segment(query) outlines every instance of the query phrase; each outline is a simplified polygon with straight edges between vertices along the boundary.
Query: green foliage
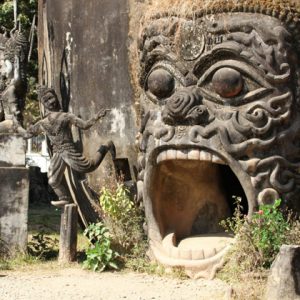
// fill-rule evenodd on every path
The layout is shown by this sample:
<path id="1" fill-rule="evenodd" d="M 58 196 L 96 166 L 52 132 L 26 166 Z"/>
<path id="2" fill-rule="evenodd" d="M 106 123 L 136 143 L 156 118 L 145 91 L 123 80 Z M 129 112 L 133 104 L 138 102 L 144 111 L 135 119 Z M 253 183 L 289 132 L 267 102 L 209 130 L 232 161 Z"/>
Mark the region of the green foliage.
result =
<path id="1" fill-rule="evenodd" d="M 242 274 L 252 272 L 261 272 L 265 269 L 269 268 L 277 255 L 282 244 L 290 244 L 299 243 L 300 239 L 300 227 L 299 221 L 294 218 L 290 213 L 284 213 L 280 208 L 281 199 L 276 200 L 273 205 L 263 205 L 259 206 L 259 210 L 249 219 L 241 214 L 240 199 L 237 198 L 237 207 L 233 217 L 221 222 L 221 225 L 228 231 L 233 232 L 236 236 L 236 241 L 227 256 L 227 262 L 221 273 L 231 276 L 239 280 Z"/>
<path id="2" fill-rule="evenodd" d="M 131 250 L 136 245 L 143 242 L 144 238 L 142 226 L 144 219 L 141 209 L 137 207 L 130 197 L 129 192 L 124 185 L 119 183 L 114 187 L 108 188 L 104 187 L 101 191 L 100 202 L 101 207 L 104 213 L 104 222 L 109 229 L 113 240 L 114 246 L 118 248 L 119 252 L 125 254 L 129 254 Z"/>
<path id="3" fill-rule="evenodd" d="M 37 259 L 48 259 L 56 257 L 58 252 L 58 240 L 55 238 L 46 235 L 42 232 L 39 233 L 34 235 L 33 235 L 27 246 L 27 251 L 29 255 L 36 258 Z"/>
<path id="4" fill-rule="evenodd" d="M 254 215 L 251 222 L 249 222 L 250 229 L 252 234 L 252 238 L 254 246 L 257 250 L 261 258 L 263 268 L 264 267 L 269 267 L 275 258 L 282 244 L 288 242 L 286 239 L 287 233 L 290 229 L 290 224 L 287 222 L 279 208 L 281 202 L 280 198 L 274 202 L 274 205 L 261 205 L 259 211 L 256 213 Z"/>
<path id="5" fill-rule="evenodd" d="M 233 196 L 232 197 L 234 200 L 235 205 L 235 209 L 232 217 L 227 218 L 226 220 L 222 220 L 220 223 L 220 225 L 224 228 L 226 232 L 231 232 L 237 235 L 244 224 L 245 220 L 245 215 L 242 213 L 243 209 L 242 205 L 241 204 L 242 200 L 241 197 Z"/>
<path id="6" fill-rule="evenodd" d="M 4 240 L 1 239 L 1 236 L 0 239 L 0 259 L 5 259 L 8 255 L 9 257 L 9 250 L 7 246 L 7 245 Z"/>
<path id="7" fill-rule="evenodd" d="M 1 1 L 4 3 L 0 4 L 0 24 L 6 28 L 8 29 L 12 29 L 14 26 L 13 22 L 14 20 L 13 1 Z"/>
<path id="8" fill-rule="evenodd" d="M 117 260 L 119 258 L 119 254 L 114 250 L 112 249 L 111 244 L 111 237 L 109 233 L 108 228 L 101 222 L 96 224 L 92 224 L 84 231 L 84 235 L 88 238 L 91 244 L 89 248 L 87 249 L 86 254 L 87 258 L 84 262 L 84 267 L 92 270 L 101 272 L 108 268 L 118 269 Z"/>
<path id="9" fill-rule="evenodd" d="M 25 34 L 28 38 L 29 36 L 34 15 L 37 15 L 37 10 L 38 4 L 37 0 L 18 0 L 18 19 L 21 23 L 21 27 Z M 9 31 L 14 27 L 14 21 L 13 0 L 5 0 L 0 2 L 0 24 Z M 32 91 L 31 87 L 33 87 L 32 82 L 36 80 L 37 78 L 38 65 L 37 62 L 37 39 L 35 38 L 33 47 L 32 60 L 29 64 L 28 69 L 28 75 L 30 92 L 33 92 L 34 88 Z"/>
<path id="10" fill-rule="evenodd" d="M 104 213 L 108 215 L 113 219 L 115 220 L 121 218 L 127 217 L 127 216 L 133 208 L 134 210 L 134 204 L 130 199 L 128 194 L 128 190 L 125 188 L 123 184 L 117 184 L 117 187 L 115 191 L 113 191 L 107 188 L 103 187 L 101 191 L 100 202 L 101 208 L 103 209 Z"/>
<path id="11" fill-rule="evenodd" d="M 136 244 L 131 248 L 130 252 L 126 254 L 125 265 L 125 267 L 137 272 L 150 274 L 157 273 L 158 265 L 151 262 L 149 258 L 146 254 L 147 250 L 147 245 L 146 240 L 141 241 L 141 242 Z"/>
<path id="12" fill-rule="evenodd" d="M 23 114 L 24 118 L 24 126 L 27 127 L 31 124 L 33 124 L 39 120 L 40 118 L 40 111 L 39 102 L 36 100 L 33 99 L 37 96 L 35 94 L 31 99 L 33 100 L 30 100 L 29 95 L 27 95 L 28 101 L 26 101 L 25 105 L 25 109 Z"/>
<path id="13" fill-rule="evenodd" d="M 18 20 L 21 22 L 23 30 L 28 31 L 30 30 L 31 24 L 33 17 L 37 12 L 37 0 L 18 0 Z M 3 0 L 5 1 L 1 1 L 0 6 L 0 22 L 2 26 L 9 30 L 13 28 L 14 26 L 14 14 L 13 1 L 11 0 Z"/>
<path id="14" fill-rule="evenodd" d="M 10 270 L 11 268 L 11 266 L 8 260 L 6 259 L 0 258 L 0 271 L 3 270 Z"/>

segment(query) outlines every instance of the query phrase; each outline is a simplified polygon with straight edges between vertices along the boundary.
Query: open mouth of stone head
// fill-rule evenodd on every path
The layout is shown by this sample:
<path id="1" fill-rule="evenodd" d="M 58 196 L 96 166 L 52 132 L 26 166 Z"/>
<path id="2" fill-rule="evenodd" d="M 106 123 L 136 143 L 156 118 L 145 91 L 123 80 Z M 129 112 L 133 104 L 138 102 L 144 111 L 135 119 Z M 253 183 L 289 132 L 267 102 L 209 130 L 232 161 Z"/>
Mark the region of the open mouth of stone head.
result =
<path id="1" fill-rule="evenodd" d="M 150 243 L 157 259 L 166 265 L 196 268 L 200 265 L 206 265 L 220 260 L 233 242 L 234 238 L 233 234 L 225 232 L 224 228 L 220 225 L 221 221 L 233 216 L 236 204 L 234 196 L 241 197 L 244 209 L 243 213 L 247 214 L 248 208 L 247 200 L 243 189 L 238 179 L 224 159 L 218 154 L 204 148 L 185 147 L 181 144 L 180 148 L 170 147 L 157 151 L 152 161 L 151 171 L 149 172 L 148 198 L 151 202 L 153 217 L 160 238 L 150 238 Z"/>

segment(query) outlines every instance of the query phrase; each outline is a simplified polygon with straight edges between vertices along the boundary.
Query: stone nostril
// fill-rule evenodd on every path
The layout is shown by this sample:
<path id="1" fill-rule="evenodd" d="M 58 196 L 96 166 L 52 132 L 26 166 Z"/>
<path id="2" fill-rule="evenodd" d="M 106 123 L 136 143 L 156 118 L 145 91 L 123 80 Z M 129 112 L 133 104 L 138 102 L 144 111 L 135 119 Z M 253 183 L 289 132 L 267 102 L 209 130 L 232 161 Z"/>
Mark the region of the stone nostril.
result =
<path id="1" fill-rule="evenodd" d="M 165 123 L 173 126 L 176 125 L 190 125 L 203 124 L 207 123 L 209 117 L 209 113 L 206 107 L 202 102 L 203 98 L 197 87 L 188 87 L 190 88 L 185 88 L 178 91 L 171 97 L 167 101 L 162 113 L 162 118 Z"/>

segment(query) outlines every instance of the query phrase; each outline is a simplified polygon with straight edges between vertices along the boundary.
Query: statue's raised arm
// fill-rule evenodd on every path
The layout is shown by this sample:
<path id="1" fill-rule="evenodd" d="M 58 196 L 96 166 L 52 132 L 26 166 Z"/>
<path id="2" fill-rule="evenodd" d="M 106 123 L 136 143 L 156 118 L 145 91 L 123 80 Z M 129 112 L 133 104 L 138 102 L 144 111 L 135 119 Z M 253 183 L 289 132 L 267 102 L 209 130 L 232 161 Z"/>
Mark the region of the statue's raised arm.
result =
<path id="1" fill-rule="evenodd" d="M 84 130 L 88 129 L 94 125 L 97 121 L 106 116 L 106 112 L 110 111 L 110 109 L 101 109 L 95 116 L 86 121 L 80 118 L 79 118 L 72 114 L 70 117 L 71 124 L 79 128 Z"/>

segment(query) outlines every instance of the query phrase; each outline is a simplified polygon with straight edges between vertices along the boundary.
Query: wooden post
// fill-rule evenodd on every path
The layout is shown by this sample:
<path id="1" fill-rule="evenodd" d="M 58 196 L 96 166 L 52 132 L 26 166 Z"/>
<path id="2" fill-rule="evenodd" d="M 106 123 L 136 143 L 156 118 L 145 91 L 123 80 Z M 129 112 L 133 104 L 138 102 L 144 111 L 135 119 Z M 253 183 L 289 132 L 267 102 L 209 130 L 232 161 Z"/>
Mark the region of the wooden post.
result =
<path id="1" fill-rule="evenodd" d="M 76 260 L 77 244 L 77 227 L 78 221 L 77 204 L 69 204 L 64 206 L 61 216 L 60 236 L 59 249 L 59 262 L 66 263 Z"/>

